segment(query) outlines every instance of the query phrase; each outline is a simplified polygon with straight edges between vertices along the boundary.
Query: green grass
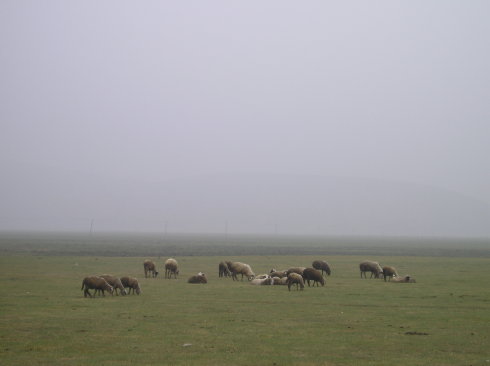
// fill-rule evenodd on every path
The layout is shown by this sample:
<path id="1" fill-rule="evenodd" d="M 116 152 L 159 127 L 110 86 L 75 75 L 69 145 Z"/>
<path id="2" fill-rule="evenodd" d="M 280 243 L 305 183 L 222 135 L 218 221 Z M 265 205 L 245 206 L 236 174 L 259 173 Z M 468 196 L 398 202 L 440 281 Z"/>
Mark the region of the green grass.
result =
<path id="1" fill-rule="evenodd" d="M 27 253 L 10 253 L 0 258 L 0 365 L 306 365 L 490 365 L 490 321 L 490 258 L 480 258 L 393 256 L 368 256 L 381 263 L 395 266 L 401 274 L 410 274 L 418 280 L 416 284 L 397 284 L 359 278 L 358 264 L 365 256 L 322 255 L 184 256 L 176 257 L 181 267 L 179 280 L 144 279 L 142 262 L 147 257 L 46 256 L 34 256 Z M 238 260 L 251 264 L 256 274 L 268 272 L 272 267 L 282 269 L 292 266 L 309 266 L 313 259 L 326 259 L 333 269 L 325 287 L 288 292 L 285 286 L 251 286 L 247 281 L 241 282 L 218 278 L 218 262 L 225 259 Z M 83 276 L 104 273 L 139 277 L 143 293 L 139 296 L 110 296 L 85 299 L 80 289 Z M 205 285 L 186 284 L 186 279 L 200 270 L 208 275 L 209 283 Z M 151 257 L 161 269 L 166 257 Z"/>

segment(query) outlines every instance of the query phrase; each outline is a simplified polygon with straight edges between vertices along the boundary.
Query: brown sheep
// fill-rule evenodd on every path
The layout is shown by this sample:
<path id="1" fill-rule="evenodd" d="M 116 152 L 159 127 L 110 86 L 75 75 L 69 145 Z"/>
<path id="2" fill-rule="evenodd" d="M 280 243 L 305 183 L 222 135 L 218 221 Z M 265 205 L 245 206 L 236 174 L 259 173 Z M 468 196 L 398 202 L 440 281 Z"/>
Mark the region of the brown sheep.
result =
<path id="1" fill-rule="evenodd" d="M 319 270 L 312 268 L 306 268 L 303 272 L 303 279 L 307 281 L 309 288 L 310 286 L 310 280 L 313 281 L 313 287 L 316 283 L 317 287 L 319 282 L 323 287 L 325 285 L 325 281 L 323 277 L 321 272 Z"/>
<path id="2" fill-rule="evenodd" d="M 291 287 L 294 283 L 296 286 L 297 291 L 299 285 L 299 289 L 302 290 L 304 289 L 304 282 L 303 278 L 300 274 L 293 272 L 288 275 L 287 279 L 288 291 L 289 289 L 289 292 Z"/>
<path id="3" fill-rule="evenodd" d="M 136 291 L 136 294 L 140 295 L 141 291 L 138 280 L 136 278 L 130 277 L 122 277 L 120 278 L 121 282 L 125 288 L 129 288 L 128 294 L 131 294 L 131 290 L 133 291 L 133 295 Z"/>
<path id="4" fill-rule="evenodd" d="M 370 278 L 372 278 L 374 274 L 375 279 L 376 278 L 380 278 L 380 276 L 383 272 L 381 267 L 378 262 L 369 261 L 365 261 L 359 264 L 361 278 L 362 278 L 364 273 L 364 278 L 368 278 L 366 276 L 366 272 L 371 272 L 371 274 Z"/>
<path id="5" fill-rule="evenodd" d="M 271 269 L 270 273 L 268 274 L 272 277 L 278 277 L 280 278 L 287 277 L 287 271 L 278 271 L 274 269 Z"/>
<path id="6" fill-rule="evenodd" d="M 396 276 L 398 277 L 393 277 L 392 282 L 397 283 L 416 283 L 416 280 L 412 278 L 408 275 L 402 277 Z"/>
<path id="7" fill-rule="evenodd" d="M 238 262 L 231 262 L 230 270 L 232 274 L 232 279 L 238 281 L 237 275 L 241 273 L 241 279 L 243 282 L 243 276 L 247 277 L 249 281 L 253 280 L 255 277 L 255 275 L 250 266 L 250 265 L 244 263 Z"/>
<path id="8" fill-rule="evenodd" d="M 105 296 L 105 291 L 108 291 L 112 296 L 114 288 L 108 284 L 106 280 L 100 277 L 94 276 L 88 276 L 90 277 L 85 277 L 82 282 L 82 286 L 81 290 L 84 290 L 84 297 L 87 297 L 87 295 L 90 297 L 95 297 L 97 290 L 102 291 L 102 295 Z M 95 289 L 94 296 L 90 294 L 89 289 Z"/>
<path id="9" fill-rule="evenodd" d="M 199 274 L 190 277 L 187 282 L 189 283 L 196 284 L 205 284 L 207 283 L 207 279 L 205 274 L 201 272 L 197 273 Z"/>
<path id="10" fill-rule="evenodd" d="M 302 275 L 304 270 L 307 267 L 290 267 L 286 272 L 287 276 L 288 275 L 292 273 L 296 273 L 300 275 Z"/>
<path id="11" fill-rule="evenodd" d="M 331 270 L 329 265 L 326 261 L 320 260 L 315 260 L 314 262 L 313 260 L 312 266 L 314 269 L 321 270 L 322 276 L 324 272 L 329 276 L 331 275 Z"/>
<path id="12" fill-rule="evenodd" d="M 387 277 L 388 277 L 390 281 L 393 277 L 398 277 L 398 274 L 395 268 L 391 266 L 383 266 L 382 268 L 384 280 L 386 282 Z"/>
<path id="13" fill-rule="evenodd" d="M 160 272 L 156 271 L 156 266 L 154 262 L 150 260 L 145 260 L 143 264 L 144 268 L 145 278 L 146 278 L 149 276 L 156 278 L 159 273 Z"/>
<path id="14" fill-rule="evenodd" d="M 122 295 L 126 295 L 127 293 L 119 278 L 109 275 L 105 274 L 100 276 L 100 277 L 105 279 L 114 289 L 114 291 L 118 296 L 118 288 L 121 294 Z"/>
<path id="15" fill-rule="evenodd" d="M 226 263 L 224 262 L 220 262 L 219 265 L 219 277 L 226 277 L 231 276 L 231 273 Z"/>
<path id="16" fill-rule="evenodd" d="M 166 260 L 164 264 L 165 268 L 165 278 L 171 278 L 173 273 L 175 279 L 177 279 L 177 275 L 179 274 L 178 263 L 175 259 L 171 258 L 170 258 Z"/>

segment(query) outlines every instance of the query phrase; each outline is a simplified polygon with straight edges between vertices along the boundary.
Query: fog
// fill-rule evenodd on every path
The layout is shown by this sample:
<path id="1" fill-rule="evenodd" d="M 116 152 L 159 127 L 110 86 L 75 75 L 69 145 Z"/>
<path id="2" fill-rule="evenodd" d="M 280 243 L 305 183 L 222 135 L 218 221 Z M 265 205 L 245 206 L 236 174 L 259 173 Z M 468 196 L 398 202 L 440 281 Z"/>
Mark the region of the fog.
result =
<path id="1" fill-rule="evenodd" d="M 6 1 L 0 3 L 0 214 L 0 231 L 17 230 L 84 231 L 139 231 L 189 233 L 436 236 L 445 237 L 490 237 L 490 68 L 490 3 L 486 1 L 411 1 L 346 2 L 240 1 L 139 2 L 121 1 Z"/>

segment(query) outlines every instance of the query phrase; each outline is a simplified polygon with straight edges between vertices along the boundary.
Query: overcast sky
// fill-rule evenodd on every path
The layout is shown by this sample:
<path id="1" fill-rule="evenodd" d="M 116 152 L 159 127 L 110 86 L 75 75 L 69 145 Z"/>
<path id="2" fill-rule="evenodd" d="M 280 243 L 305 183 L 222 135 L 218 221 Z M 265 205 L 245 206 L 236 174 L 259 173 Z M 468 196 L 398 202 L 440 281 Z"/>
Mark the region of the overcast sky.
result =
<path id="1" fill-rule="evenodd" d="M 86 1 L 80 2 L 3 0 L 0 6 L 0 229 L 86 230 L 92 218 L 100 230 L 162 230 L 163 221 L 169 230 L 215 232 L 226 230 L 241 232 L 269 232 L 328 234 L 449 235 L 490 236 L 490 2 L 486 1 L 208 1 Z M 297 183 L 279 187 L 284 181 Z"/>

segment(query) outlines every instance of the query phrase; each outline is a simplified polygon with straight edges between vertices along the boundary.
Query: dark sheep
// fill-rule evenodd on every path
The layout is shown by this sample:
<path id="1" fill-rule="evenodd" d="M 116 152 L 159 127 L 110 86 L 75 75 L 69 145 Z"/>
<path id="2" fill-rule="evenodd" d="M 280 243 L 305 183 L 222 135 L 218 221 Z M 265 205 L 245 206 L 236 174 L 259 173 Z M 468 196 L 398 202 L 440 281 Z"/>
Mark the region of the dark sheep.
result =
<path id="1" fill-rule="evenodd" d="M 137 279 L 132 277 L 122 277 L 120 278 L 121 282 L 125 288 L 129 288 L 128 294 L 132 294 L 131 293 L 132 290 L 134 295 L 135 291 L 137 295 L 140 295 L 141 291 L 141 289 L 139 283 Z"/>
<path id="2" fill-rule="evenodd" d="M 310 286 L 310 281 L 313 281 L 313 286 L 317 285 L 317 287 L 319 283 L 323 286 L 325 285 L 325 281 L 322 274 L 319 270 L 312 268 L 306 268 L 303 272 L 303 279 L 307 281 L 309 288 Z"/>
<path id="3" fill-rule="evenodd" d="M 95 297 L 95 295 L 98 290 L 101 291 L 103 296 L 105 296 L 105 291 L 108 291 L 112 295 L 114 290 L 112 286 L 103 278 L 95 276 L 91 276 L 83 278 L 81 290 L 84 290 L 84 297 Z M 89 289 L 94 289 L 95 291 L 93 296 L 90 294 Z"/>
<path id="4" fill-rule="evenodd" d="M 329 276 L 331 275 L 331 270 L 329 265 L 326 261 L 320 260 L 315 260 L 314 262 L 313 260 L 312 266 L 314 269 L 321 270 L 322 276 L 324 272 Z"/>
<path id="5" fill-rule="evenodd" d="M 398 274 L 395 268 L 391 266 L 383 266 L 382 268 L 384 280 L 386 282 L 387 277 L 388 277 L 390 281 L 393 277 L 398 277 Z"/>
<path id="6" fill-rule="evenodd" d="M 364 274 L 364 278 L 368 278 L 366 276 L 366 272 L 371 272 L 371 274 L 370 278 L 372 278 L 374 274 L 375 279 L 376 278 L 380 278 L 380 276 L 383 272 L 381 267 L 378 262 L 369 261 L 365 261 L 359 264 L 361 278 L 362 278 Z"/>
<path id="7" fill-rule="evenodd" d="M 219 277 L 226 277 L 231 276 L 231 272 L 228 267 L 228 265 L 224 262 L 220 262 L 219 265 Z"/>
<path id="8" fill-rule="evenodd" d="M 144 268 L 145 278 L 146 278 L 149 276 L 156 278 L 160 272 L 156 271 L 156 266 L 154 262 L 150 260 L 145 260 L 143 264 Z"/>
<path id="9" fill-rule="evenodd" d="M 287 280 L 288 290 L 290 291 L 292 285 L 295 284 L 296 286 L 297 291 L 299 285 L 299 289 L 302 290 L 304 289 L 304 282 L 303 278 L 300 274 L 293 272 L 288 275 Z"/>
<path id="10" fill-rule="evenodd" d="M 199 274 L 190 277 L 187 282 L 189 283 L 196 284 L 205 284 L 207 283 L 207 279 L 205 274 L 201 272 L 197 273 Z"/>
<path id="11" fill-rule="evenodd" d="M 172 258 L 170 258 L 166 260 L 164 264 L 165 268 L 165 278 L 169 278 L 170 279 L 174 274 L 174 278 L 177 279 L 177 275 L 179 274 L 178 264 L 176 260 Z"/>

